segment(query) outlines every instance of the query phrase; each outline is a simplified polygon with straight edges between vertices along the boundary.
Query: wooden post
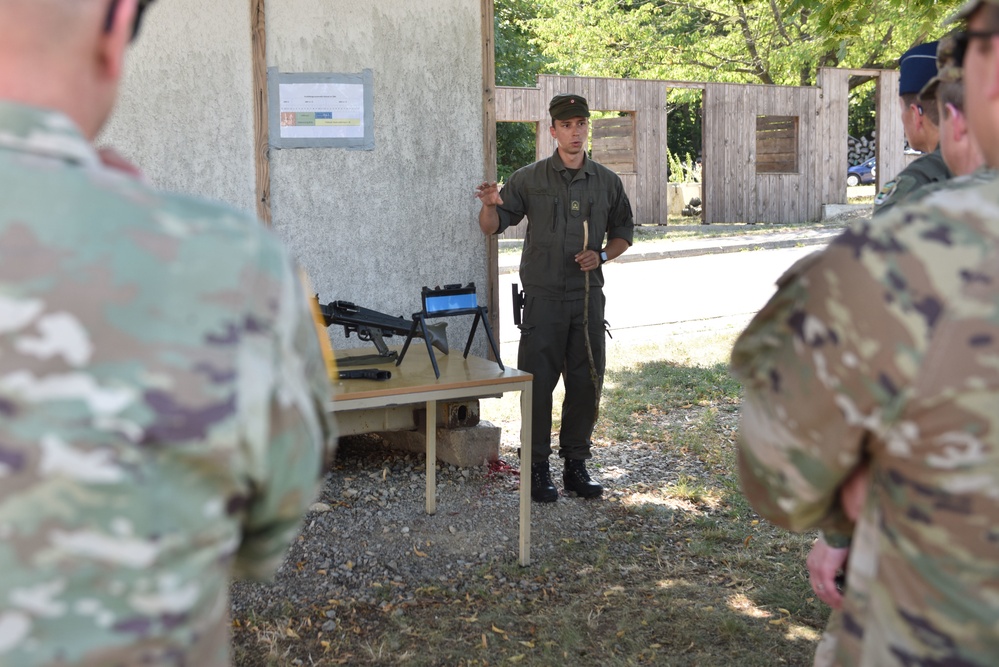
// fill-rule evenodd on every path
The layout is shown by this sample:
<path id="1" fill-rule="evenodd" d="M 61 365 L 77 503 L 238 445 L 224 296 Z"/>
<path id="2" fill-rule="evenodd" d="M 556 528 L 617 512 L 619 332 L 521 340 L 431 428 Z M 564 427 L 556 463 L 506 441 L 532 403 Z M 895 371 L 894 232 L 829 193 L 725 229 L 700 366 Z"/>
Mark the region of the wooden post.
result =
<path id="1" fill-rule="evenodd" d="M 905 136 L 899 108 L 899 71 L 883 71 L 877 79 L 876 98 L 876 147 L 875 151 L 877 159 L 876 190 L 880 191 L 886 183 L 894 179 L 908 164 L 904 152 Z"/>
<path id="2" fill-rule="evenodd" d="M 484 180 L 492 182 L 497 180 L 497 149 L 495 95 L 495 60 L 494 7 L 493 0 L 481 0 L 482 29 L 483 128 Z M 498 235 L 492 234 L 487 237 L 487 272 L 488 280 L 487 303 L 489 322 L 498 344 L 500 340 L 499 300 L 498 291 Z M 491 350 L 487 353 L 492 356 Z"/>
<path id="3" fill-rule="evenodd" d="M 257 217 L 267 225 L 271 225 L 269 158 L 268 103 L 266 53 L 265 0 L 251 0 L 251 31 L 253 82 L 254 125 L 255 143 L 254 147 L 255 163 Z"/>

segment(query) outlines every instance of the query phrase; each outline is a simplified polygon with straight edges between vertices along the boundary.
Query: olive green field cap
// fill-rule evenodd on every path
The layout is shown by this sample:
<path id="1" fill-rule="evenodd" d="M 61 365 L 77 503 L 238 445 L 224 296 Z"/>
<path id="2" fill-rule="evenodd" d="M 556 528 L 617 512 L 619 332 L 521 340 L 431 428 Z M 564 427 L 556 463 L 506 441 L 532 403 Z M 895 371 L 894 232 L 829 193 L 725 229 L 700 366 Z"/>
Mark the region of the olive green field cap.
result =
<path id="1" fill-rule="evenodd" d="M 564 120 L 576 117 L 589 117 L 590 113 L 586 99 L 581 96 L 572 94 L 558 94 L 552 98 L 549 107 L 549 112 L 553 120 Z"/>

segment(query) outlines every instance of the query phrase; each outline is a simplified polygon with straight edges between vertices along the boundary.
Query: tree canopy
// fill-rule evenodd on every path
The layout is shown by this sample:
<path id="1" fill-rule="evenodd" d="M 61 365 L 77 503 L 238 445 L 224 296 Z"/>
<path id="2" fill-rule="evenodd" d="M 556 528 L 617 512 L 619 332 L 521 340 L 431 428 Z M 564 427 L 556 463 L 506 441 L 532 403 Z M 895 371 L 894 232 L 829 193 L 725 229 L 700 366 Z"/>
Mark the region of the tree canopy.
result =
<path id="1" fill-rule="evenodd" d="M 499 85 L 532 86 L 540 73 L 623 78 L 801 85 L 815 85 L 818 68 L 895 69 L 900 55 L 916 44 L 939 38 L 948 31 L 942 22 L 962 5 L 964 0 L 871 0 L 861 3 L 850 0 L 701 0 L 696 3 L 673 0 L 494 0 L 496 23 L 496 81 Z M 700 147 L 700 92 L 675 89 L 670 94 L 670 145 L 676 150 L 696 155 Z M 533 159 L 534 131 L 520 124 L 501 123 L 498 128 L 500 149 L 500 179 Z M 858 87 L 869 79 L 860 74 L 851 78 L 851 103 L 859 112 L 851 121 L 851 132 L 867 134 L 873 125 L 873 90 Z"/>
<path id="2" fill-rule="evenodd" d="M 799 85 L 814 85 L 819 67 L 896 68 L 899 56 L 911 46 L 944 35 L 943 20 L 962 4 L 962 0 L 917 1 L 899 0 L 870 0 L 862 4 L 844 0 L 703 0 L 697 3 L 666 0 L 496 0 L 497 14 L 502 13 L 525 36 L 541 72 L 594 76 Z M 852 84 L 864 82 L 860 76 Z"/>

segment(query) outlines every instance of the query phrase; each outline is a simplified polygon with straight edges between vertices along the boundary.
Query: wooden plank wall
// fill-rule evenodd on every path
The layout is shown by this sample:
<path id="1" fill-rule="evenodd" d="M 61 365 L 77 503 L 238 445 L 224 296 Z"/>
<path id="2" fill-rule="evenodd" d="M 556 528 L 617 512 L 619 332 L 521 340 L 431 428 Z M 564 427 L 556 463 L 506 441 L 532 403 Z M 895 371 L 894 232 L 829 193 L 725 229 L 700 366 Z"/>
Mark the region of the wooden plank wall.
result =
<path id="1" fill-rule="evenodd" d="M 494 7 L 493 0 L 481 0 L 482 60 L 482 85 L 484 178 L 491 183 L 497 179 L 497 149 L 495 99 L 495 60 Z M 489 324 L 497 340 L 501 340 L 498 286 L 499 279 L 498 266 L 498 239 L 496 235 L 490 235 L 485 238 L 486 248 L 486 265 L 488 284 L 486 301 Z M 491 348 L 488 352 L 488 358 L 495 360 Z"/>
<path id="2" fill-rule="evenodd" d="M 756 141 L 757 171 L 768 173 L 797 173 L 799 156 L 798 145 L 800 117 L 796 116 L 757 116 L 756 129 Z"/>
<path id="3" fill-rule="evenodd" d="M 636 163 L 634 114 L 633 113 L 594 120 L 591 127 L 591 136 L 592 158 L 607 167 L 619 174 L 626 173 L 634 173 Z"/>
<path id="4" fill-rule="evenodd" d="M 635 159 L 634 186 L 625 179 L 638 224 L 659 224 L 667 220 L 666 95 L 670 87 L 703 88 L 703 153 L 702 186 L 705 223 L 746 222 L 789 223 L 820 219 L 824 203 L 846 203 L 846 178 L 849 77 L 857 72 L 878 77 L 878 183 L 901 170 L 904 164 L 901 124 L 897 110 L 898 75 L 897 71 L 820 69 L 817 87 L 798 87 L 551 76 L 540 75 L 536 89 L 497 88 L 497 121 L 538 121 L 538 159 L 551 154 L 555 145 L 548 132 L 547 102 L 559 92 L 576 92 L 587 98 L 593 110 L 634 112 L 635 120 Z M 794 116 L 798 118 L 797 173 L 756 173 L 756 116 Z M 885 141 L 881 137 L 900 137 Z"/>
<path id="5" fill-rule="evenodd" d="M 847 204 L 846 187 L 846 166 L 848 162 L 848 145 L 849 79 L 853 71 L 830 68 L 821 68 L 818 73 L 817 83 L 820 90 L 817 111 L 819 123 L 815 147 L 816 153 L 818 179 L 816 186 L 823 204 Z"/>
<path id="6" fill-rule="evenodd" d="M 644 113 L 636 125 L 636 182 L 634 199 L 639 203 L 632 205 L 636 212 L 636 222 L 643 224 L 665 224 L 668 218 L 668 196 L 667 126 L 668 122 L 667 106 L 668 82 L 645 82 L 636 84 L 639 104 Z"/>
<path id="7" fill-rule="evenodd" d="M 748 144 L 747 132 L 739 132 L 735 119 L 743 117 L 742 98 L 743 86 L 719 84 L 707 84 L 703 97 L 703 110 L 702 190 L 704 205 L 704 220 L 707 224 L 722 222 L 736 222 L 748 207 L 743 198 L 749 187 L 744 175 L 751 169 L 752 146 Z"/>
<path id="8" fill-rule="evenodd" d="M 875 184 L 878 191 L 908 165 L 904 151 L 904 132 L 898 106 L 899 74 L 895 71 L 886 71 L 877 79 L 876 102 L 881 112 L 877 114 L 876 145 L 877 170 Z"/>
<path id="9" fill-rule="evenodd" d="M 704 102 L 704 151 L 703 158 L 705 223 L 760 222 L 787 223 L 818 219 L 821 213 L 821 197 L 818 189 L 810 185 L 820 180 L 820 162 L 817 158 L 819 121 L 819 89 L 810 87 L 771 86 L 726 84 L 706 84 Z M 757 173 L 757 120 L 759 116 L 798 117 L 797 173 Z"/>
<path id="10" fill-rule="evenodd" d="M 548 100 L 543 100 L 541 90 L 537 88 L 525 88 L 501 86 L 495 86 L 495 98 L 496 120 L 506 122 L 535 122 L 539 121 L 538 109 L 547 109 Z"/>
<path id="11" fill-rule="evenodd" d="M 530 89 L 497 87 L 497 121 L 538 122 L 537 160 L 549 156 L 556 148 L 549 132 L 550 121 L 547 104 L 554 95 L 563 92 L 577 93 L 586 98 L 592 111 L 622 111 L 634 114 L 635 130 L 635 178 L 622 178 L 634 209 L 636 224 L 659 224 L 665 222 L 668 209 L 666 143 L 666 92 L 675 84 L 686 87 L 690 83 L 644 80 L 540 75 L 537 88 Z"/>

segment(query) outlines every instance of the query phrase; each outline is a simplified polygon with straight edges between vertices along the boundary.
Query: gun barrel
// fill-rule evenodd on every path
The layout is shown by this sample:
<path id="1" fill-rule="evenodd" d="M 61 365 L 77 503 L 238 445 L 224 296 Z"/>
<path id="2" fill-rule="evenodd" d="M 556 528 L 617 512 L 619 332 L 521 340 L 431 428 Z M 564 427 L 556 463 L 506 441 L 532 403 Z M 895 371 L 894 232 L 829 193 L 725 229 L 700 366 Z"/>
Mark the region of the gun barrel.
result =
<path id="1" fill-rule="evenodd" d="M 399 316 L 394 316 L 359 306 L 349 301 L 334 301 L 324 305 L 320 304 L 320 311 L 327 327 L 334 325 L 344 326 L 345 336 L 355 331 L 362 340 L 373 341 L 381 353 L 384 343 L 379 344 L 382 338 L 397 335 L 405 337 L 409 335 L 412 321 Z M 442 322 L 428 326 L 428 335 L 433 346 L 444 354 L 448 353 L 446 330 L 447 324 Z M 418 327 L 416 335 L 423 337 Z"/>

